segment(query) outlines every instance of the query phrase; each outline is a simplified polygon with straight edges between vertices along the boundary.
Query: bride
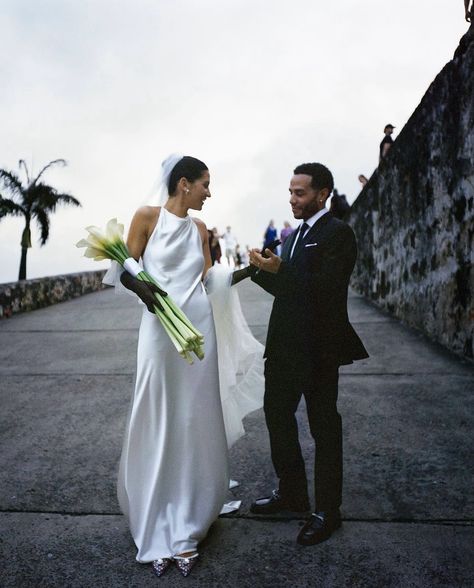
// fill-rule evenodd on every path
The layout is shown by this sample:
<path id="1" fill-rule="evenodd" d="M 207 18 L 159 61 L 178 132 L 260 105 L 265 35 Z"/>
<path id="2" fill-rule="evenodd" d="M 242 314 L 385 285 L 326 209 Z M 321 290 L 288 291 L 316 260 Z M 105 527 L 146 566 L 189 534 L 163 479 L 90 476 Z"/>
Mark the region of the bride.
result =
<path id="1" fill-rule="evenodd" d="M 137 561 L 152 564 L 156 575 L 161 576 L 174 562 L 183 576 L 187 576 L 198 559 L 198 545 L 222 510 L 229 485 L 227 446 L 242 434 L 241 417 L 261 406 L 262 392 L 253 386 L 253 390 L 239 388 L 235 375 L 236 369 L 249 368 L 252 357 L 261 357 L 261 346 L 252 338 L 246 324 L 238 346 L 247 340 L 247 351 L 243 350 L 243 363 L 231 366 L 222 364 L 235 362 L 236 346 L 225 339 L 234 328 L 226 324 L 233 314 L 243 324 L 240 309 L 227 304 L 230 299 L 230 272 L 225 278 L 224 294 L 218 303 L 224 324 L 219 344 L 220 365 L 212 308 L 202 280 L 213 276 L 207 231 L 205 223 L 188 215 L 189 210 L 201 210 L 206 200 L 211 197 L 209 170 L 203 162 L 190 156 L 170 156 L 163 164 L 162 183 L 168 193 L 164 207 L 146 206 L 137 211 L 131 223 L 127 243 L 130 254 L 136 261 L 141 258 L 143 266 L 175 301 L 204 336 L 204 359 L 189 366 L 179 355 L 153 312 L 156 301 L 152 286 L 140 281 L 125 271 L 119 276 L 122 284 L 137 295 L 145 304 L 139 332 L 136 384 L 124 439 L 118 479 L 118 496 L 121 509 L 128 518 L 131 532 L 138 550 Z M 246 269 L 233 273 L 232 284 L 248 275 Z M 215 276 L 209 281 L 218 284 L 222 277 Z"/>

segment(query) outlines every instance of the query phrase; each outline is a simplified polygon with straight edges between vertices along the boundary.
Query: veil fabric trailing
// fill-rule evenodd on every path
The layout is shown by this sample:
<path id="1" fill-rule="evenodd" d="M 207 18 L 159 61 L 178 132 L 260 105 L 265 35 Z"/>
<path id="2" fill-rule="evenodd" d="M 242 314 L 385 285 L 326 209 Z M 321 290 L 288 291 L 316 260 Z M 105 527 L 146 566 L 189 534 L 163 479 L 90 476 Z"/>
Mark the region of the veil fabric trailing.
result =
<path id="1" fill-rule="evenodd" d="M 264 390 L 264 362 L 263 357 L 264 347 L 253 336 L 243 315 L 238 294 L 235 288 L 231 286 L 232 270 L 215 264 L 208 272 L 204 281 L 213 312 L 218 350 L 218 362 L 220 391 L 227 442 L 229 449 L 245 432 L 242 420 L 249 413 L 262 407 Z"/>

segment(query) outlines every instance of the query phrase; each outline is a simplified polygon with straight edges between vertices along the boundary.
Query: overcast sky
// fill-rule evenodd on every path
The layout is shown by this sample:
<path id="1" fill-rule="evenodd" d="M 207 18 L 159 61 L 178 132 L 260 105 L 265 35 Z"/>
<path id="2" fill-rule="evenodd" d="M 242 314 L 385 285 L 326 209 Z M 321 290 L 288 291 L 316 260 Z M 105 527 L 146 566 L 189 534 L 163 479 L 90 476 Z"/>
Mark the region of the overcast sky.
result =
<path id="1" fill-rule="evenodd" d="M 288 184 L 294 166 L 305 161 L 321 161 L 333 171 L 337 188 L 352 202 L 360 190 L 357 174 L 370 176 L 377 164 L 378 148 L 386 122 L 403 127 L 437 73 L 451 58 L 466 27 L 462 0 L 401 0 L 389 3 L 378 0 L 264 0 L 2 0 L 0 15 L 0 71 L 2 83 L 0 93 L 0 167 L 14 170 L 22 157 L 36 172 L 51 159 L 66 158 L 68 166 L 50 172 L 44 180 L 80 199 L 83 208 L 63 208 L 53 215 L 49 243 L 40 249 L 36 227 L 28 257 L 28 278 L 105 267 L 82 257 L 73 244 L 83 237 L 86 224 L 104 225 L 109 218 L 116 217 L 127 226 L 136 208 L 147 202 L 162 160 L 175 150 L 202 158 L 210 167 L 212 196 L 199 216 L 209 225 L 223 230 L 230 223 L 241 245 L 259 246 L 267 223 L 273 217 L 278 227 L 291 218 L 288 202 Z M 7 218 L 0 222 L 0 283 L 17 279 L 22 219 Z"/>

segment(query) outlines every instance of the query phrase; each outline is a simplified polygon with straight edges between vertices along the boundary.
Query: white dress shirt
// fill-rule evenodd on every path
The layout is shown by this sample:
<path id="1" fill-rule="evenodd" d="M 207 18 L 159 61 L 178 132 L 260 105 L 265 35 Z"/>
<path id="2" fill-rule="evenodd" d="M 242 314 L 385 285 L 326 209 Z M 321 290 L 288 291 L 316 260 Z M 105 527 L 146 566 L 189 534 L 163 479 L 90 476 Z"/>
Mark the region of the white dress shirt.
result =
<path id="1" fill-rule="evenodd" d="M 309 231 L 318 220 L 327 213 L 329 212 L 327 208 L 324 207 L 311 217 L 303 222 L 307 224 L 308 226 L 303 236 L 303 239 Z M 290 254 L 290 258 L 292 257 L 297 242 L 299 237 L 299 234 L 294 240 Z M 301 223 L 298 228 L 299 232 L 303 223 Z"/>

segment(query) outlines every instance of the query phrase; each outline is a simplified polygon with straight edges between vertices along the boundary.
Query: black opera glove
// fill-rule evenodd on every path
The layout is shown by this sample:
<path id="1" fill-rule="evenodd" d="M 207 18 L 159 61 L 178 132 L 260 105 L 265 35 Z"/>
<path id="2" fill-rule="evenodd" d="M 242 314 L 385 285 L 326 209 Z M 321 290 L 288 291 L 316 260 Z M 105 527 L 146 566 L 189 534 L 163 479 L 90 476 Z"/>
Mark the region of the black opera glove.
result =
<path id="1" fill-rule="evenodd" d="M 143 281 L 133 276 L 129 272 L 125 271 L 120 276 L 121 283 L 128 289 L 135 293 L 142 301 L 146 305 L 148 310 L 152 313 L 154 313 L 156 307 L 163 311 L 164 309 L 154 294 L 157 293 L 164 297 L 168 294 L 156 285 L 149 282 Z"/>
<path id="2" fill-rule="evenodd" d="M 256 274 L 259 270 L 259 268 L 253 265 L 250 265 L 240 270 L 233 271 L 231 285 L 232 286 L 247 278 L 247 277 L 251 277 Z M 270 257 L 265 253 L 265 249 L 269 249 L 273 252 L 281 243 L 280 239 L 276 239 L 261 251 L 261 255 L 265 258 Z"/>
<path id="3" fill-rule="evenodd" d="M 231 287 L 243 280 L 255 274 L 258 270 L 257 266 L 250 265 L 242 269 L 234 271 L 232 274 Z"/>

